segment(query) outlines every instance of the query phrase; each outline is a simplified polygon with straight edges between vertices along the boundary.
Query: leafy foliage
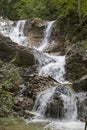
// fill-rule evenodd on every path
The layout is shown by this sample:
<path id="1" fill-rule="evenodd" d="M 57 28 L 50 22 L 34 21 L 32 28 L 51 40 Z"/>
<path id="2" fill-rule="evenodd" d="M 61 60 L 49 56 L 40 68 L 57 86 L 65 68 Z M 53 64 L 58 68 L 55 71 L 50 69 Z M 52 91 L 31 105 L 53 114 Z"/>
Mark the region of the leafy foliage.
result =
<path id="1" fill-rule="evenodd" d="M 1 60 L 0 62 L 0 75 L 1 73 L 0 77 L 1 75 L 0 84 L 0 106 L 4 106 L 2 105 L 7 106 L 5 107 L 9 110 L 11 110 L 14 103 L 14 98 L 13 100 L 14 93 L 16 93 L 19 89 L 19 87 L 18 86 L 21 81 L 21 79 L 19 73 L 19 68 L 18 68 L 14 65 L 11 63 L 3 63 Z"/>
<path id="2" fill-rule="evenodd" d="M 0 105 L 4 105 L 3 104 L 7 106 L 10 111 L 12 107 L 14 103 L 14 101 L 12 95 L 8 92 L 0 90 Z"/>
<path id="3" fill-rule="evenodd" d="M 73 13 L 82 18 L 82 17 L 87 15 L 87 0 L 19 0 L 21 1 L 17 0 L 1 0 L 0 3 L 0 8 L 1 6 L 0 10 L 1 16 L 8 17 L 10 19 L 14 19 L 12 20 L 19 19 L 28 19 L 37 17 L 40 18 L 50 20 L 57 19 L 59 17 L 65 17 L 65 16 L 70 14 L 68 13 Z"/>

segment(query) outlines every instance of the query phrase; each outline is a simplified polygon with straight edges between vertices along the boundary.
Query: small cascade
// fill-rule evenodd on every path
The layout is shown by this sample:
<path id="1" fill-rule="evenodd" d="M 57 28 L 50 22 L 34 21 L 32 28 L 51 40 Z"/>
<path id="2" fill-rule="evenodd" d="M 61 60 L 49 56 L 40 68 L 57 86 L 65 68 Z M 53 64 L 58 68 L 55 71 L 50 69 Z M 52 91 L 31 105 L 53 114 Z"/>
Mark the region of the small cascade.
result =
<path id="1" fill-rule="evenodd" d="M 5 20 L 1 18 L 0 19 L 0 33 L 5 36 L 10 38 L 13 42 L 18 43 L 20 45 L 27 46 L 29 44 L 28 41 L 27 37 L 24 36 L 24 28 L 26 21 L 25 20 L 21 20 L 17 22 L 9 21 L 10 20 Z"/>
<path id="2" fill-rule="evenodd" d="M 51 55 L 50 58 L 51 58 L 56 62 L 51 62 L 50 64 L 50 62 L 46 65 L 41 68 L 39 72 L 39 75 L 48 76 L 50 76 L 56 80 L 61 83 L 65 83 L 67 81 L 64 80 L 65 68 L 64 69 L 65 63 L 65 56 L 55 56 Z"/>
<path id="3" fill-rule="evenodd" d="M 26 37 L 24 35 L 24 26 L 26 22 L 25 20 L 20 20 L 22 21 L 18 21 L 16 26 L 12 27 L 12 29 L 10 31 L 9 36 L 11 39 L 13 41 L 21 45 L 26 46 L 28 45 L 28 41 Z"/>
<path id="4" fill-rule="evenodd" d="M 44 36 L 45 35 L 40 47 L 37 49 L 40 51 L 44 51 L 46 48 L 51 42 L 51 34 L 53 25 L 55 21 L 51 21 L 46 23 L 47 28 L 46 28 L 45 32 Z"/>
<path id="5" fill-rule="evenodd" d="M 73 91 L 70 91 L 70 95 L 61 95 L 64 102 L 64 118 L 65 120 L 69 120 L 70 122 L 70 120 L 74 121 L 77 120 L 77 106 L 76 105 L 77 101 L 75 95 Z"/>
<path id="6" fill-rule="evenodd" d="M 1 18 L 0 19 L 0 33 L 5 36 L 8 37 L 9 37 L 9 32 L 10 34 L 11 27 L 14 22 L 13 21 L 5 20 Z"/>
<path id="7" fill-rule="evenodd" d="M 34 110 L 36 110 L 38 113 L 44 115 L 42 116 L 46 115 L 48 117 L 52 117 L 64 120 L 73 121 L 77 120 L 77 107 L 76 105 L 77 101 L 74 93 L 72 93 L 74 92 L 68 89 L 63 86 L 58 87 L 60 88 L 56 87 L 58 88 L 55 87 L 48 89 L 40 93 L 37 97 L 37 99 L 35 103 L 33 111 Z"/>
<path id="8" fill-rule="evenodd" d="M 37 101 L 36 99 L 35 104 L 33 110 L 33 111 L 37 111 L 39 114 L 43 114 L 44 116 L 47 105 L 48 100 L 49 101 L 55 90 L 55 86 L 54 88 L 50 88 L 42 92 L 37 96 Z"/>

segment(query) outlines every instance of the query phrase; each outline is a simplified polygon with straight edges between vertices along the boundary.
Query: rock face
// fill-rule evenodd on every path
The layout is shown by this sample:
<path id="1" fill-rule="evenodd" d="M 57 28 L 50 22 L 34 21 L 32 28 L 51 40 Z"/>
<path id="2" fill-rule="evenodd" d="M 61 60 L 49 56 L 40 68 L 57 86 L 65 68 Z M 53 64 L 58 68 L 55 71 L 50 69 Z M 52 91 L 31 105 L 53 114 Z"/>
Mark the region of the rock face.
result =
<path id="1" fill-rule="evenodd" d="M 54 82 L 54 80 L 49 77 L 38 76 L 37 74 L 32 74 L 34 75 L 29 75 L 28 77 L 28 74 L 25 78 L 25 82 L 26 80 L 25 85 L 26 86 L 25 90 L 21 93 L 25 96 L 33 99 L 33 101 L 35 101 L 37 94 L 42 91 L 46 90 L 46 89 L 56 85 L 58 83 Z"/>
<path id="2" fill-rule="evenodd" d="M 74 84 L 73 82 L 73 87 L 75 91 L 79 92 L 83 91 L 87 91 L 87 75 L 84 75 L 81 79 L 77 80 L 75 80 Z"/>
<path id="3" fill-rule="evenodd" d="M 25 118 L 30 118 L 31 116 L 27 114 L 26 116 L 26 109 L 27 111 L 32 110 L 34 104 L 32 103 L 34 103 L 32 99 L 33 98 L 22 97 L 24 96 L 21 97 L 15 97 L 14 100 L 14 104 L 13 109 L 14 111 L 13 115 L 16 116 L 21 116 Z"/>
<path id="4" fill-rule="evenodd" d="M 42 20 L 38 18 L 35 19 L 31 20 L 33 21 L 26 21 L 24 32 L 26 36 L 28 36 L 29 41 L 32 47 L 33 46 L 38 47 L 42 41 L 42 40 L 44 37 L 44 31 L 46 27 L 45 25 L 45 21 Z"/>
<path id="5" fill-rule="evenodd" d="M 78 43 L 74 45 L 76 46 L 72 47 L 72 48 L 67 55 L 66 60 L 66 75 L 67 79 L 71 79 L 71 81 L 73 81 L 80 78 L 87 73 L 87 56 L 85 48 L 84 50 L 83 47 L 84 45 L 85 47 L 86 41 L 82 42 L 84 43 Z"/>
<path id="6" fill-rule="evenodd" d="M 87 93 L 83 93 L 82 97 L 79 96 L 79 98 L 77 94 L 77 107 L 78 119 L 79 119 L 85 122 L 85 120 L 87 117 Z"/>
<path id="7" fill-rule="evenodd" d="M 80 88 L 80 90 L 84 89 L 82 90 L 87 90 L 86 80 L 85 76 L 87 73 L 87 51 L 86 44 L 87 42 L 85 41 L 78 43 L 73 45 L 70 50 L 67 54 L 66 57 L 66 79 L 72 82 L 74 82 L 74 89 L 78 91 Z"/>
<path id="8" fill-rule="evenodd" d="M 0 59 L 4 61 L 8 61 L 7 62 L 11 61 L 15 63 L 20 66 L 26 65 L 24 66 L 30 66 L 35 64 L 35 61 L 32 49 L 17 45 L 17 44 L 12 42 L 9 38 L 6 38 L 2 36 L 0 36 Z"/>
<path id="9" fill-rule="evenodd" d="M 70 16 L 65 17 L 67 18 L 60 18 L 56 20 L 52 31 L 52 36 L 51 37 L 55 44 L 55 46 L 51 47 L 49 47 L 48 52 L 61 52 L 59 53 L 64 55 L 66 51 L 67 46 L 71 45 L 71 38 L 72 40 L 71 34 L 73 37 L 74 30 L 75 30 L 77 26 L 76 23 L 78 24 L 78 19 L 76 17 L 74 18 L 73 19 L 74 15 L 72 14 L 70 14 Z M 68 44 L 67 41 L 67 40 L 69 40 Z M 70 29 L 71 28 L 73 29 Z"/>

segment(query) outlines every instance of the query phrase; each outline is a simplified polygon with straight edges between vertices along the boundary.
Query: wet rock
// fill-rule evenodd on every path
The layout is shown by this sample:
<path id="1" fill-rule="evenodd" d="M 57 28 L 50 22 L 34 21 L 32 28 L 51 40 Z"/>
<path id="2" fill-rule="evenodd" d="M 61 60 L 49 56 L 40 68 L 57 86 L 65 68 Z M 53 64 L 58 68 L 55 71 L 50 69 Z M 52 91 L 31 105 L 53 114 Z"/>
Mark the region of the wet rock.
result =
<path id="1" fill-rule="evenodd" d="M 81 79 L 77 80 L 75 80 L 73 84 L 73 88 L 76 92 L 87 91 L 87 75 L 84 75 Z"/>
<path id="2" fill-rule="evenodd" d="M 86 49 L 84 49 L 85 44 L 86 46 L 86 41 L 82 41 L 84 42 L 79 42 L 76 44 L 74 44 L 74 47 L 73 45 L 68 53 L 67 52 L 66 59 L 66 67 L 65 65 L 66 71 L 66 76 L 65 76 L 67 80 L 68 80 L 72 82 L 76 80 L 77 78 L 77 80 L 82 79 L 80 78 L 87 74 L 87 56 Z"/>
<path id="3" fill-rule="evenodd" d="M 36 99 L 36 95 L 40 92 L 46 90 L 48 88 L 55 86 L 57 83 L 58 85 L 58 83 L 54 81 L 54 80 L 49 77 L 39 76 L 35 74 L 28 76 L 27 81 L 27 83 L 26 81 L 24 85 L 26 86 L 26 87 L 24 91 L 23 90 L 23 95 L 33 99 L 34 101 Z"/>
<path id="4" fill-rule="evenodd" d="M 32 110 L 33 106 L 33 100 L 31 98 L 23 97 L 15 97 L 14 99 L 14 103 L 13 110 L 18 114 L 16 115 L 23 116 L 24 117 L 26 113 L 24 112 L 27 110 Z"/>
<path id="5" fill-rule="evenodd" d="M 24 79 L 26 79 L 27 80 L 30 76 L 31 75 L 36 73 L 37 75 L 38 71 L 37 72 L 38 68 L 38 65 L 32 65 L 34 66 L 29 66 L 26 71 L 23 75 Z"/>
<path id="6" fill-rule="evenodd" d="M 82 120 L 80 121 L 85 121 L 85 120 L 87 116 L 87 93 L 84 93 L 85 96 L 81 97 L 80 96 L 78 97 L 77 95 L 77 107 L 78 119 Z"/>
<path id="7" fill-rule="evenodd" d="M 29 119 L 30 117 L 30 119 L 34 117 L 35 115 L 31 112 L 27 110 L 25 110 L 24 113 L 24 118 L 25 118 Z"/>
<path id="8" fill-rule="evenodd" d="M 67 95 L 69 95 L 69 93 L 68 89 L 61 85 L 59 85 L 55 90 L 54 94 L 52 96 L 48 102 L 47 105 L 45 113 L 46 116 L 49 117 L 61 119 L 64 118 L 65 111 L 64 106 L 64 101 L 62 97 L 62 94 Z"/>
<path id="9" fill-rule="evenodd" d="M 29 42 L 31 45 L 32 47 L 32 45 L 36 47 L 38 47 L 42 41 L 42 40 L 44 37 L 44 31 L 46 27 L 45 26 L 45 21 L 38 18 L 36 18 L 30 21 L 27 20 L 26 22 L 24 31 L 25 35 L 29 37 Z"/>
<path id="10" fill-rule="evenodd" d="M 20 66 L 26 65 L 24 66 L 30 66 L 35 64 L 35 61 L 32 49 L 26 47 L 20 46 L 15 43 L 13 43 L 10 39 L 6 37 L 0 36 L 0 59 L 4 61 L 9 62 L 10 61 L 15 63 Z"/>

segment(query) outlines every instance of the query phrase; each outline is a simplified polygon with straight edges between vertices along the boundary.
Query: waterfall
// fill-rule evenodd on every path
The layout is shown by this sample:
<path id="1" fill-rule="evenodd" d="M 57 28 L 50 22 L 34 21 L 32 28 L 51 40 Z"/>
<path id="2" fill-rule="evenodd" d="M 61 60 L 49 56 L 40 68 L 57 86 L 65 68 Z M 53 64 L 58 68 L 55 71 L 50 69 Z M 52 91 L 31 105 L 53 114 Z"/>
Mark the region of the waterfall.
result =
<path id="1" fill-rule="evenodd" d="M 73 121 L 77 120 L 77 106 L 76 105 L 77 101 L 75 95 L 73 91 L 70 91 L 71 95 L 70 96 L 68 95 L 61 95 L 63 99 L 64 103 L 65 114 L 64 112 L 65 116 L 64 114 L 66 120 L 70 120 L 68 121 L 73 120 Z"/>
<path id="2" fill-rule="evenodd" d="M 47 27 L 45 31 L 44 38 L 42 42 L 40 48 L 39 46 L 38 50 L 42 51 L 46 49 L 46 48 L 50 42 L 50 38 L 52 30 L 53 25 L 55 21 L 51 21 L 46 23 Z"/>
<path id="3" fill-rule="evenodd" d="M 7 37 L 8 37 L 14 42 L 19 44 L 20 45 L 26 46 L 29 45 L 27 37 L 24 36 L 24 28 L 26 21 L 27 20 L 21 20 L 17 22 L 9 21 L 10 20 L 5 20 L 1 18 L 0 19 L 0 33 Z"/>
<path id="4" fill-rule="evenodd" d="M 82 130 L 83 126 L 84 128 L 84 123 L 78 121 L 78 108 L 77 104 L 78 104 L 77 96 L 72 90 L 66 89 L 66 93 L 63 85 L 63 93 L 58 90 L 58 92 L 56 91 L 56 87 L 51 88 L 46 90 L 42 92 L 38 95 L 34 106 L 33 111 L 37 111 L 41 116 L 42 114 L 44 118 L 45 114 L 47 117 L 51 117 L 50 113 L 55 114 L 56 114 L 57 119 L 61 119 L 61 121 L 56 121 L 58 122 L 52 121 L 54 122 L 50 121 L 52 122 L 44 128 L 52 128 L 53 130 L 57 129 L 62 130 Z M 46 53 L 39 53 L 35 55 L 37 60 L 38 57 L 39 67 L 40 65 L 39 71 L 39 75 L 46 76 L 50 76 L 62 84 L 64 84 L 69 83 L 64 79 L 65 69 L 65 56 L 58 56 L 50 55 Z M 47 47 L 51 41 L 51 34 L 54 21 L 50 22 L 48 22 L 48 25 L 45 31 L 44 39 L 43 40 L 40 47 L 39 46 L 38 51 L 42 51 L 43 52 Z M 57 100 L 54 100 L 55 96 L 56 94 L 57 96 Z M 55 103 L 58 99 L 57 106 Z M 61 102 L 62 106 L 61 107 L 59 102 Z M 52 110 L 52 105 L 55 105 L 53 108 Z M 78 95 L 79 99 L 80 101 L 80 97 Z M 37 118 L 36 116 L 37 120 L 39 120 L 38 117 Z M 41 117 L 39 117 L 40 119 L 41 121 Z M 85 94 L 84 97 L 86 97 Z M 53 114 L 52 117 L 54 117 Z M 60 112 L 61 110 L 61 114 Z"/>
<path id="5" fill-rule="evenodd" d="M 24 26 L 26 22 L 25 20 L 20 20 L 22 21 L 18 21 L 16 26 L 12 27 L 10 31 L 9 36 L 11 39 L 13 41 L 21 45 L 26 46 L 28 45 L 28 41 L 26 37 L 24 35 Z"/>
<path id="6" fill-rule="evenodd" d="M 80 116 L 84 116 L 85 113 L 84 112 L 86 108 L 87 104 L 86 97 L 87 95 L 83 93 L 76 94 L 72 91 L 68 89 L 65 89 L 64 84 L 66 84 L 67 83 L 64 78 L 65 70 L 65 64 L 66 64 L 65 60 L 65 56 L 60 56 L 44 53 L 42 52 L 49 46 L 51 42 L 51 35 L 53 27 L 55 21 L 49 21 L 51 22 L 46 22 L 46 29 L 44 33 L 44 38 L 42 41 L 41 45 L 34 53 L 37 60 L 39 64 L 39 69 L 38 74 L 44 76 L 49 76 L 53 78 L 61 84 L 60 86 L 50 86 L 52 87 L 40 93 L 37 96 L 33 110 L 33 111 L 37 111 L 40 115 L 51 117 L 49 116 L 51 113 L 53 114 L 57 113 L 57 119 L 57 121 L 55 121 L 51 120 L 49 124 L 45 127 L 48 128 L 52 128 L 52 130 L 75 130 L 82 130 L 82 129 L 84 126 L 85 125 L 81 122 L 77 121 L 78 115 Z M 23 20 L 16 22 L 11 21 L 0 18 L 0 33 L 7 37 L 10 37 L 12 41 L 13 41 L 19 44 L 19 45 L 28 46 L 29 44 L 28 39 L 24 34 L 24 27 L 26 22 L 27 21 Z M 54 107 L 55 105 L 56 102 L 56 107 Z M 83 112 L 80 111 L 83 110 Z M 58 118 L 58 117 L 62 117 L 60 118 Z M 41 119 L 42 118 L 38 119 L 41 120 Z M 83 108 L 81 107 L 84 106 Z M 86 103 L 86 107 L 85 105 Z M 61 110 L 61 114 L 60 112 Z"/>
<path id="7" fill-rule="evenodd" d="M 65 56 L 55 56 L 51 55 L 50 57 L 53 59 L 54 59 L 55 62 L 51 62 L 50 64 L 50 62 L 41 68 L 39 72 L 39 75 L 46 76 L 50 76 L 59 82 L 62 83 L 66 82 L 64 79 L 65 70 L 64 65 L 65 67 Z"/>
<path id="8" fill-rule="evenodd" d="M 37 100 L 36 100 L 33 110 L 38 111 L 39 114 L 44 114 L 46 109 L 47 103 L 49 101 L 55 90 L 55 86 L 54 88 L 50 88 L 42 92 L 37 96 Z"/>

